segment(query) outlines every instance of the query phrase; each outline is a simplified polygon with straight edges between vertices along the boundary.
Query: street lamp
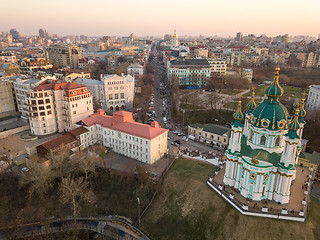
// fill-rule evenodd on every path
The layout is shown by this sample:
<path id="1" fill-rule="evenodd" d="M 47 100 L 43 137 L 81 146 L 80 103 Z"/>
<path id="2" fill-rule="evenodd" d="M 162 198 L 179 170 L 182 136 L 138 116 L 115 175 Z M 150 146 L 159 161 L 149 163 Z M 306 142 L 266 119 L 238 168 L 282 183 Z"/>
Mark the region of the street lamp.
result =
<path id="1" fill-rule="evenodd" d="M 140 201 L 139 197 L 137 197 L 138 205 L 138 226 L 140 226 Z"/>

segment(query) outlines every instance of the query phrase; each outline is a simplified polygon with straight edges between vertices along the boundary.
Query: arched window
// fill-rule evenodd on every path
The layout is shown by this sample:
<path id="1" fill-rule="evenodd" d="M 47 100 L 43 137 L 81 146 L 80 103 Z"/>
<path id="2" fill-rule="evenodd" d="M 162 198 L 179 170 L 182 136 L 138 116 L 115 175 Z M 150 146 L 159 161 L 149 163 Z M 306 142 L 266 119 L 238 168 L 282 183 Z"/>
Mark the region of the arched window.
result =
<path id="1" fill-rule="evenodd" d="M 253 136 L 253 131 L 251 130 L 249 136 L 249 138 L 252 142 Z"/>
<path id="2" fill-rule="evenodd" d="M 275 142 L 275 146 L 280 146 L 280 136 L 277 136 Z"/>
<path id="3" fill-rule="evenodd" d="M 264 134 L 262 137 L 261 135 L 260 141 L 260 145 L 265 145 L 266 143 L 266 137 Z"/>

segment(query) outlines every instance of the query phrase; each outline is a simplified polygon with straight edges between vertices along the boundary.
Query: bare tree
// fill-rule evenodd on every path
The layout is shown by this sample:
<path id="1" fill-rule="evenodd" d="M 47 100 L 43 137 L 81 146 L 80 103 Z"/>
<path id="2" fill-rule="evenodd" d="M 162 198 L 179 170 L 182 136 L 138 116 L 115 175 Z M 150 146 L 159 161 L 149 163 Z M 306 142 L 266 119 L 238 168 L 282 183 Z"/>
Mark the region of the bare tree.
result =
<path id="1" fill-rule="evenodd" d="M 19 156 L 20 152 L 23 151 L 24 147 L 24 144 L 20 137 L 16 135 L 11 135 L 6 138 L 2 139 L 1 138 L 0 145 L 1 145 L 0 150 L 0 160 L 5 162 L 8 166 L 10 170 L 10 171 L 13 175 L 13 167 L 14 167 L 17 156 Z"/>
<path id="2" fill-rule="evenodd" d="M 219 99 L 216 93 L 214 92 L 210 92 L 207 97 L 207 102 L 210 106 L 212 111 L 212 108 L 213 110 L 215 105 L 216 107 L 216 104 Z"/>
<path id="3" fill-rule="evenodd" d="M 23 186 L 29 185 L 28 192 L 28 197 L 29 199 L 33 197 L 33 196 L 37 196 L 43 199 L 46 194 L 53 186 L 53 175 L 52 175 L 49 167 L 40 163 L 39 163 L 34 159 L 33 159 L 30 166 L 31 170 L 31 171 L 27 173 L 22 175 L 19 181 L 20 186 L 25 187 Z"/>
<path id="4" fill-rule="evenodd" d="M 71 204 L 73 213 L 74 222 L 76 222 L 76 217 L 80 210 L 80 205 L 82 202 L 93 203 L 94 201 L 94 193 L 90 190 L 88 188 L 88 184 L 84 179 L 83 177 L 76 179 L 70 176 L 69 174 L 67 177 L 62 178 L 62 180 L 60 186 L 61 198 L 61 202 L 64 204 Z"/>
<path id="5" fill-rule="evenodd" d="M 84 157 L 81 157 L 81 154 L 79 151 L 80 154 L 75 154 L 78 156 L 74 157 L 77 165 L 77 167 L 79 170 L 81 172 L 85 174 L 85 179 L 87 182 L 88 174 L 91 173 L 95 173 L 96 163 L 96 156 L 88 154 Z"/>

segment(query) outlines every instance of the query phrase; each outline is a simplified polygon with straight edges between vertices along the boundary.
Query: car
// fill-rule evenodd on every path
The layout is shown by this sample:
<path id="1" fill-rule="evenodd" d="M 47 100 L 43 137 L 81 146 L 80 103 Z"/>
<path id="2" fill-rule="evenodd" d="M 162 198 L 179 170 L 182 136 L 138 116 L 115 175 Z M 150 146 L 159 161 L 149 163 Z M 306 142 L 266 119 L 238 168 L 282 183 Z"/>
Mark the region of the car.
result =
<path id="1" fill-rule="evenodd" d="M 170 140 L 171 139 L 168 135 L 168 140 Z"/>
<path id="2" fill-rule="evenodd" d="M 27 167 L 24 167 L 20 170 L 26 173 L 30 171 L 29 170 Z"/>

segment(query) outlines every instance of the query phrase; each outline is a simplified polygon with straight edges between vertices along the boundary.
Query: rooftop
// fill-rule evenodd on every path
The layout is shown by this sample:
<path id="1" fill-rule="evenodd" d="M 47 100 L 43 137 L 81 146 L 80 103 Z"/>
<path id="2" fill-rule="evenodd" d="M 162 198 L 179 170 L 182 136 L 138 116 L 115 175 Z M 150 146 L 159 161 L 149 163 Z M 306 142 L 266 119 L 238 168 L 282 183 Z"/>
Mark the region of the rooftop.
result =
<path id="1" fill-rule="evenodd" d="M 188 65 L 197 65 L 210 66 L 209 62 L 207 61 L 209 60 L 203 59 L 187 59 L 183 60 L 176 60 L 171 62 L 170 64 L 174 66 L 185 65 L 185 66 Z"/>
<path id="2" fill-rule="evenodd" d="M 213 124 L 201 124 L 195 123 L 197 124 L 191 124 L 188 126 L 195 128 L 202 128 L 203 130 L 204 131 L 217 134 L 220 135 L 226 134 L 228 136 L 230 135 L 230 131 L 231 129 L 227 127 L 221 125 Z"/>
<path id="3" fill-rule="evenodd" d="M 98 110 L 96 114 L 94 114 L 87 118 L 80 121 L 79 124 L 83 123 L 84 125 L 89 127 L 97 124 L 103 127 L 111 129 L 117 131 L 125 133 L 139 137 L 151 140 L 163 133 L 168 131 L 167 129 L 161 128 L 157 123 L 152 126 L 145 124 L 139 123 L 134 121 L 131 112 L 123 111 L 114 112 L 112 116 L 105 115 L 103 110 Z"/>

